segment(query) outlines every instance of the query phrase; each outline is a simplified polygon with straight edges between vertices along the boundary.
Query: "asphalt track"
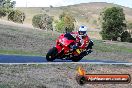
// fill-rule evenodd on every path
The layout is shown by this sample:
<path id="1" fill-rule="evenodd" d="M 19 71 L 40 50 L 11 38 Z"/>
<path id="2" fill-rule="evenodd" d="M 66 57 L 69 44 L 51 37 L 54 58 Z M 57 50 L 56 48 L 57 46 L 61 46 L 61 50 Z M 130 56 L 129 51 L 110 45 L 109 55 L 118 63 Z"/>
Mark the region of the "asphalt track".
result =
<path id="1" fill-rule="evenodd" d="M 82 59 L 81 61 L 77 62 L 73 62 L 70 60 L 64 60 L 56 59 L 54 62 L 47 62 L 46 58 L 41 56 L 27 56 L 13 55 L 0 55 L 0 64 L 49 64 L 50 63 L 50 64 L 54 63 L 58 64 L 59 63 L 82 63 L 83 65 L 83 63 L 98 64 L 121 64 L 132 65 L 132 63 L 125 62 L 119 61 L 112 61 L 108 60 L 110 61 L 106 60 L 90 60 Z"/>

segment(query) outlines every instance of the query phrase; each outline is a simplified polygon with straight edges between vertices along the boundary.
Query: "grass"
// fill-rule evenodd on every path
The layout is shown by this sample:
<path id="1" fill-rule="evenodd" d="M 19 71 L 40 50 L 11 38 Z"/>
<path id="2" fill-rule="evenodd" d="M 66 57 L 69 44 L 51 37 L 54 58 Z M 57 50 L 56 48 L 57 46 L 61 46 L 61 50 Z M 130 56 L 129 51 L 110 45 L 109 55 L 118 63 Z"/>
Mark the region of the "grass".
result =
<path id="1" fill-rule="evenodd" d="M 32 52 L 28 52 L 19 50 L 0 50 L 0 54 L 9 55 L 9 54 L 12 55 L 21 55 L 24 56 L 22 55 L 26 56 L 24 55 L 29 56 L 43 56 L 43 55 Z"/>
<path id="2" fill-rule="evenodd" d="M 1 70 L 0 70 L 2 74 L 1 75 L 1 80 L 2 80 L 0 84 L 0 88 L 48 88 L 53 88 L 54 85 L 54 88 L 61 88 L 59 87 L 68 88 L 77 88 L 82 87 L 77 85 L 75 78 L 77 72 L 77 68 L 80 66 L 81 66 L 85 69 L 87 74 L 104 74 L 102 73 L 110 74 L 114 73 L 115 74 L 122 74 L 127 73 L 128 75 L 131 71 L 131 67 L 130 66 L 122 65 L 108 65 L 90 64 L 77 64 L 70 63 L 66 63 L 62 64 L 52 64 L 30 65 L 2 65 L 0 66 Z M 131 85 L 131 84 L 127 86 L 125 85 L 121 88 L 126 87 L 130 87 Z M 114 86 L 116 86 L 116 88 L 118 88 L 118 85 L 113 85 Z M 83 87 L 83 88 L 87 88 L 87 85 Z M 92 86 L 94 88 L 98 86 Z M 113 86 L 111 84 L 110 86 L 107 87 Z M 61 86 L 59 85 L 62 84 Z M 99 87 L 101 86 L 100 84 Z M 104 87 L 106 87 L 105 85 Z"/>
<path id="3" fill-rule="evenodd" d="M 101 52 L 117 52 L 121 53 L 119 52 L 128 53 L 132 53 L 132 49 L 130 48 L 128 48 L 124 46 L 119 46 L 116 44 L 117 45 L 110 44 L 106 44 L 101 40 L 94 40 L 94 45 L 93 49 L 96 51 Z M 23 55 L 38 56 L 46 56 L 39 53 L 35 52 L 37 53 L 31 51 L 27 51 L 17 50 L 2 50 L 1 48 L 0 53 L 0 54 L 4 54 L 9 55 L 7 54 L 18 55 Z M 50 40 L 54 40 L 55 39 L 49 38 Z"/>
<path id="4" fill-rule="evenodd" d="M 8 85 L 4 84 L 0 84 L 0 88 L 12 88 Z"/>
<path id="5" fill-rule="evenodd" d="M 127 47 L 123 46 L 118 46 L 118 44 L 107 44 L 105 43 L 101 40 L 94 40 L 94 45 L 95 43 L 94 48 L 95 50 L 101 52 L 121 52 L 128 53 L 132 53 L 132 48 Z"/>
<path id="6" fill-rule="evenodd" d="M 97 40 L 101 40 L 102 39 L 101 36 L 98 31 L 88 31 L 88 33 L 89 37 Z"/>
<path id="7" fill-rule="evenodd" d="M 4 24 L 3 27 L 1 24 L 1 34 L 3 33 L 7 35 L 1 35 L 2 40 L 4 40 L 0 42 L 2 48 L 0 48 L 0 54 L 8 54 L 19 55 L 23 55 L 40 56 L 45 56 L 47 52 L 55 43 L 56 38 L 61 34 L 56 32 L 50 31 L 45 31 L 41 30 L 20 28 L 12 26 L 13 27 L 7 26 L 5 28 Z M 132 48 L 126 45 L 131 45 L 127 43 L 117 42 L 113 44 L 113 42 L 111 43 L 106 43 L 102 40 L 97 40 L 99 36 L 100 37 L 98 32 L 90 31 L 88 35 L 92 38 L 94 42 L 94 46 L 93 47 L 94 51 L 103 52 L 108 52 L 115 53 L 113 52 L 124 53 L 132 53 Z M 19 47 L 14 47 L 21 43 Z M 12 35 L 16 37 L 17 38 L 13 38 Z M 28 41 L 32 41 L 28 43 L 25 43 L 28 42 Z M 22 41 L 26 41 L 26 42 L 22 42 Z M 119 44 L 117 43 L 121 43 L 121 45 Z M 9 39 L 11 38 L 12 40 Z M 3 45 L 6 44 L 8 45 Z M 95 37 L 97 38 L 94 38 Z M 27 46 L 24 46 L 25 45 Z M 24 47 L 26 48 L 23 48 Z"/>

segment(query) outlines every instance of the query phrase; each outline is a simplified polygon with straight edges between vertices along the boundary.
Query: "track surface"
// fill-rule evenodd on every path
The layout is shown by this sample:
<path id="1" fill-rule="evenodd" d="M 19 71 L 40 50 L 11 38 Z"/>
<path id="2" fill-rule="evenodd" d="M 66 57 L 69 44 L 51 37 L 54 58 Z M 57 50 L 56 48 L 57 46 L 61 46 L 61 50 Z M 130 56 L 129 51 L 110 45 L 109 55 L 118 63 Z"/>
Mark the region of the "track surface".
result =
<path id="1" fill-rule="evenodd" d="M 15 65 L 15 63 L 19 64 L 26 63 L 24 64 L 29 63 L 47 63 L 47 61 L 45 57 L 39 56 L 27 56 L 13 55 L 0 55 L 0 64 L 6 64 L 10 63 L 10 64 L 14 63 Z M 121 61 L 116 62 L 118 61 L 112 61 L 98 60 L 89 60 L 83 59 L 79 62 L 84 63 L 85 62 L 97 64 L 132 64 L 132 63 L 124 62 L 119 62 Z M 69 60 L 63 60 L 57 59 L 53 62 L 69 62 L 69 63 L 73 61 Z"/>

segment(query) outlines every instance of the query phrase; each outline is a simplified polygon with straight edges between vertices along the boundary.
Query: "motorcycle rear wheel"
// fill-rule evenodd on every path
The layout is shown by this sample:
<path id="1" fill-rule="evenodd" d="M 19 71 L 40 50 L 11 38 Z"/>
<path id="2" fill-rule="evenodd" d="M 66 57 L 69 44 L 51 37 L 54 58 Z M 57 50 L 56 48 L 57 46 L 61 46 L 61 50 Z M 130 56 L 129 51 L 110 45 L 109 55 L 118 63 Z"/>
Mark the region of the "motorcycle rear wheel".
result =
<path id="1" fill-rule="evenodd" d="M 75 56 L 70 59 L 74 62 L 77 62 L 81 60 L 83 58 L 79 56 Z"/>
<path id="2" fill-rule="evenodd" d="M 56 56 L 58 52 L 56 47 L 52 47 L 54 48 L 51 48 L 48 52 L 46 56 L 46 60 L 51 62 L 56 59 Z"/>

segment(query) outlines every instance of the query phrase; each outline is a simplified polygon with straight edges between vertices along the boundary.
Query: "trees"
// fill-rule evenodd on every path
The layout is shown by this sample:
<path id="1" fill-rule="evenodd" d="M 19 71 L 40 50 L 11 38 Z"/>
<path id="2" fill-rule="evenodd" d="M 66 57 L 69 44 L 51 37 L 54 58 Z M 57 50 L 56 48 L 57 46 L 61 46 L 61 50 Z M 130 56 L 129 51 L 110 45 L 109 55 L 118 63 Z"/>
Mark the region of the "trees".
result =
<path id="1" fill-rule="evenodd" d="M 48 7 L 53 8 L 53 6 L 51 5 Z"/>
<path id="2" fill-rule="evenodd" d="M 101 22 L 102 26 L 101 24 L 102 28 L 101 35 L 102 35 L 102 39 L 115 40 L 116 41 L 119 36 L 120 38 L 120 36 L 124 31 L 126 28 L 125 18 L 125 14 L 123 13 L 123 9 L 119 7 L 113 7 L 105 9 L 102 13 L 101 11 Z"/>
<path id="3" fill-rule="evenodd" d="M 132 23 L 130 22 L 128 22 L 127 25 L 127 29 L 130 34 L 132 34 Z"/>
<path id="4" fill-rule="evenodd" d="M 8 18 L 8 20 L 10 20 L 14 22 L 21 23 L 23 23 L 25 19 L 25 17 L 26 17 L 24 13 L 18 10 L 13 10 L 9 13 Z"/>
<path id="5" fill-rule="evenodd" d="M 0 7 L 0 17 L 4 17 L 4 16 L 8 15 L 8 20 L 10 20 L 14 22 L 23 23 L 23 22 L 25 18 L 25 14 L 22 12 L 21 11 L 12 9 L 12 7 L 13 9 L 16 3 L 16 1 L 6 0 L 0 0 L 0 4 L 1 2 Z"/>
<path id="6" fill-rule="evenodd" d="M 70 32 L 74 30 L 75 26 L 74 27 L 75 18 L 68 13 L 63 12 L 59 17 L 59 20 L 56 25 L 56 30 L 60 32 Z"/>
<path id="7" fill-rule="evenodd" d="M 13 6 L 14 7 L 16 3 L 15 1 L 7 0 L 0 0 L 0 18 L 5 16 L 9 14 L 12 10 Z"/>
<path id="8" fill-rule="evenodd" d="M 52 23 L 53 20 L 52 17 L 51 17 L 46 14 L 37 14 L 39 15 L 35 15 L 32 20 L 32 24 L 33 26 L 41 29 L 48 30 L 48 29 L 53 30 Z"/>
<path id="9" fill-rule="evenodd" d="M 5 9 L 0 7 L 0 18 L 3 17 L 7 16 L 5 15 L 7 14 Z"/>
<path id="10" fill-rule="evenodd" d="M 66 14 L 63 18 L 65 24 L 65 28 L 67 32 L 70 32 L 74 30 L 75 26 L 74 25 L 75 19 L 71 16 L 67 14 L 67 16 Z"/>
<path id="11" fill-rule="evenodd" d="M 124 31 L 121 35 L 121 41 L 124 42 L 130 42 L 131 38 L 130 32 L 129 34 L 128 31 Z"/>
<path id="12" fill-rule="evenodd" d="M 64 21 L 62 20 L 60 20 L 56 22 L 56 27 L 55 25 L 56 31 L 60 32 L 64 32 L 65 30 L 64 25 Z"/>
<path id="13" fill-rule="evenodd" d="M 128 23 L 127 26 L 128 29 L 132 29 L 132 23 Z"/>
<path id="14" fill-rule="evenodd" d="M 5 0 L 0 0 L 0 7 L 4 6 L 3 5 L 3 1 Z"/>
<path id="15" fill-rule="evenodd" d="M 9 9 L 9 8 L 13 8 L 15 6 L 16 2 L 17 1 L 5 0 L 0 0 L 0 5 L 1 7 Z"/>
<path id="16" fill-rule="evenodd" d="M 15 10 L 13 9 L 16 3 L 16 1 L 8 0 L 0 0 L 0 18 L 5 16 L 8 15 L 7 18 L 8 16 L 8 20 L 10 20 L 14 22 L 21 23 L 23 23 L 25 18 L 25 13 L 18 10 Z"/>

